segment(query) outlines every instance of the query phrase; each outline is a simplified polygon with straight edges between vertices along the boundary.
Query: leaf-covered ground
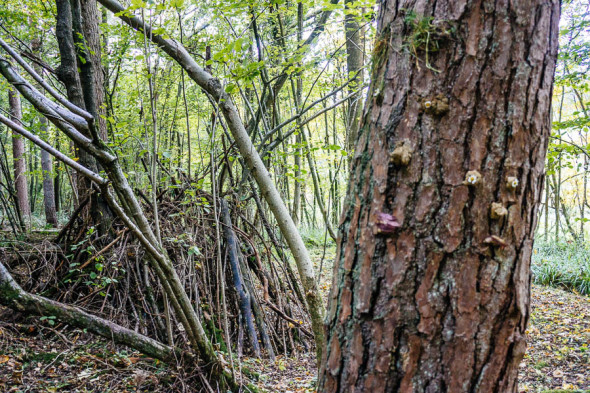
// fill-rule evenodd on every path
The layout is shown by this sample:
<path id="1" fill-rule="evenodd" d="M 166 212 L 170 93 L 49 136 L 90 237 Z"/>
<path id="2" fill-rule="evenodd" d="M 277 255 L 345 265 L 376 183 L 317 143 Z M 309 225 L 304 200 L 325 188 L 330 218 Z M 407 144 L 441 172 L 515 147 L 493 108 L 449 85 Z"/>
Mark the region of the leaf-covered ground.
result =
<path id="1" fill-rule="evenodd" d="M 529 334 L 529 345 L 520 372 L 520 391 L 525 392 L 536 392 L 554 389 L 590 391 L 590 297 L 582 296 L 549 287 L 533 286 L 532 297 L 532 315 L 528 330 Z"/>
<path id="2" fill-rule="evenodd" d="M 198 378 L 180 374 L 181 370 L 171 369 L 156 361 L 115 346 L 83 332 L 34 318 L 18 324 L 10 323 L 14 315 L 9 311 L 0 308 L 0 392 L 156 392 L 175 392 L 192 391 L 190 385 L 195 386 Z M 557 391 L 580 392 L 590 391 L 590 297 L 578 295 L 553 288 L 533 286 L 533 310 L 529 333 L 529 346 L 525 360 L 521 367 L 520 392 L 536 392 Z M 264 360 L 247 359 L 243 362 L 260 373 L 259 387 L 270 392 L 313 392 L 315 382 L 314 355 L 303 352 L 290 357 L 279 356 L 274 363 Z"/>

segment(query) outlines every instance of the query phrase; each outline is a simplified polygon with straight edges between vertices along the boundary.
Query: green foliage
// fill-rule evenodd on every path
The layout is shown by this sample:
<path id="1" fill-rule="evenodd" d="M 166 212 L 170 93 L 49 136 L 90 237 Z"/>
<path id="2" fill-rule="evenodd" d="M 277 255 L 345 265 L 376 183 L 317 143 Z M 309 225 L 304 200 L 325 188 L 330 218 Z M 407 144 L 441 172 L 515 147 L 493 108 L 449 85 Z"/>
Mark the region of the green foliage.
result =
<path id="1" fill-rule="evenodd" d="M 318 228 L 306 226 L 300 229 L 300 233 L 306 245 L 311 248 L 318 247 L 323 247 L 325 241 L 328 246 L 335 244 L 331 238 L 326 232 L 325 228 Z"/>
<path id="2" fill-rule="evenodd" d="M 449 26 L 448 22 L 434 19 L 434 17 L 418 15 L 415 11 L 411 10 L 406 13 L 405 22 L 409 32 L 405 38 L 405 46 L 416 59 L 416 64 L 419 66 L 420 53 L 424 53 L 424 62 L 427 68 L 436 72 L 441 72 L 431 66 L 429 60 L 429 54 L 439 51 L 444 40 L 449 39 L 454 32 L 454 28 Z"/>
<path id="3" fill-rule="evenodd" d="M 534 282 L 540 284 L 564 288 L 581 294 L 590 295 L 590 246 L 585 244 L 581 244 L 574 242 L 550 243 L 545 243 L 541 241 L 536 241 L 531 267 Z"/>

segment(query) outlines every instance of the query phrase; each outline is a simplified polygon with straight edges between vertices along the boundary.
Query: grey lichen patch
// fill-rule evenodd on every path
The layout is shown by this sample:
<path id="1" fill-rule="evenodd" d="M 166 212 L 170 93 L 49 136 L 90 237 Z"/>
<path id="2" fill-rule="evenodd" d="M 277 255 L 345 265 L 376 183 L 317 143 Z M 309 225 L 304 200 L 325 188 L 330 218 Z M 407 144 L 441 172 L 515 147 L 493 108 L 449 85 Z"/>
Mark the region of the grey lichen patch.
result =
<path id="1" fill-rule="evenodd" d="M 476 170 L 471 170 L 466 173 L 465 179 L 463 183 L 468 186 L 474 187 L 481 183 L 482 177 L 482 175 Z"/>
<path id="2" fill-rule="evenodd" d="M 430 97 L 423 99 L 421 105 L 423 110 L 427 113 L 432 115 L 441 116 L 449 111 L 449 100 L 445 95 L 440 94 L 435 97 Z"/>
<path id="3" fill-rule="evenodd" d="M 490 213 L 490 217 L 497 220 L 502 218 L 506 216 L 508 214 L 508 210 L 500 203 L 493 202 L 491 205 Z"/>
<path id="4" fill-rule="evenodd" d="M 410 163 L 413 152 L 410 142 L 407 140 L 403 140 L 397 144 L 395 149 L 390 154 L 390 161 L 397 166 L 406 166 Z"/>
<path id="5" fill-rule="evenodd" d="M 208 82 L 207 81 L 207 86 L 210 92 L 221 92 L 222 88 L 221 82 L 216 78 L 210 78 Z"/>
<path id="6" fill-rule="evenodd" d="M 509 176 L 508 178 L 507 176 L 506 187 L 511 190 L 515 190 L 519 186 L 519 182 L 518 178 L 511 176 Z"/>

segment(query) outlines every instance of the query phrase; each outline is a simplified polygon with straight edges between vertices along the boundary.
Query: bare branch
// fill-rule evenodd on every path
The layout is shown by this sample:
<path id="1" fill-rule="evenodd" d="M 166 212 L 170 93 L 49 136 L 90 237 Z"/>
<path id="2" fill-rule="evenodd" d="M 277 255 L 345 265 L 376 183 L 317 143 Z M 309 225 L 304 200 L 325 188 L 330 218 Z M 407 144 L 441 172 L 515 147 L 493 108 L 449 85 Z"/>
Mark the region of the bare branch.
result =
<path id="1" fill-rule="evenodd" d="M 88 130 L 88 124 L 86 120 L 51 101 L 18 74 L 7 60 L 0 58 L 0 72 L 6 79 L 10 83 L 44 116 L 49 119 L 52 123 L 81 148 L 93 155 L 109 162 L 115 160 L 115 156 L 94 145 L 92 140 L 82 134 L 79 130 Z"/>
<path id="2" fill-rule="evenodd" d="M 78 172 L 82 174 L 98 184 L 107 184 L 106 180 L 100 176 L 72 159 L 59 151 L 49 144 L 11 120 L 0 114 L 0 123 L 3 123 L 17 133 L 28 139 L 35 144 Z"/>
<path id="3" fill-rule="evenodd" d="M 86 120 L 89 121 L 93 119 L 93 115 L 73 104 L 61 95 L 45 82 L 41 76 L 30 66 L 24 60 L 16 51 L 0 38 L 0 45 L 8 54 L 14 58 L 21 67 L 36 81 L 52 96 L 60 103 L 74 113 L 82 117 Z"/>

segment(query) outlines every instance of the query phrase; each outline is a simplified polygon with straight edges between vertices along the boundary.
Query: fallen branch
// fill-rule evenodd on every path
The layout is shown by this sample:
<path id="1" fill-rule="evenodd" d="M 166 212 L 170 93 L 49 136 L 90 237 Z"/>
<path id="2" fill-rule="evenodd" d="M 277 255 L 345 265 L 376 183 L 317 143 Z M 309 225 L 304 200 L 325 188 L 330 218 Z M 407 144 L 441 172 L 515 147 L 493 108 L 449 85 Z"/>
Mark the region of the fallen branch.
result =
<path id="1" fill-rule="evenodd" d="M 185 355 L 193 356 L 177 348 L 170 347 L 150 338 L 97 316 L 92 315 L 76 307 L 59 302 L 26 292 L 18 285 L 2 263 L 0 263 L 0 303 L 14 310 L 40 316 L 54 316 L 59 321 L 83 329 L 134 349 L 148 356 L 170 363 L 174 363 Z"/>

